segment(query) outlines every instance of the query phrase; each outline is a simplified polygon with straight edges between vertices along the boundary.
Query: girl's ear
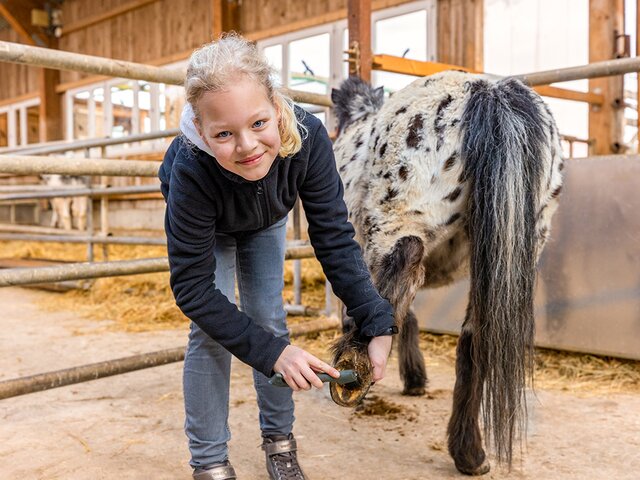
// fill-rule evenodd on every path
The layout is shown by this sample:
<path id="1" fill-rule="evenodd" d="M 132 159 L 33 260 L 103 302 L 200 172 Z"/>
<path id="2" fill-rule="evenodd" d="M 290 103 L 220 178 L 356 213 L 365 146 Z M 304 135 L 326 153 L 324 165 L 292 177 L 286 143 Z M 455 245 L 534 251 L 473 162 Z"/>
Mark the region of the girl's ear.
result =
<path id="1" fill-rule="evenodd" d="M 202 131 L 201 125 L 198 119 L 194 116 L 192 120 L 192 122 L 199 136 L 204 139 Z"/>

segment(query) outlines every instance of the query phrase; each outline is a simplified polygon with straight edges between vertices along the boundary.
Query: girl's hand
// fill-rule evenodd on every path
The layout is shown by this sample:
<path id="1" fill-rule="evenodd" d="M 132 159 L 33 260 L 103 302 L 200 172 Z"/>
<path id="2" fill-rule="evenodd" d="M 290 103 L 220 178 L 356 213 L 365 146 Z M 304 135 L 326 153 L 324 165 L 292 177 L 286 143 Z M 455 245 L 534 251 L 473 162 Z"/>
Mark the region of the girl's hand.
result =
<path id="1" fill-rule="evenodd" d="M 337 379 L 340 374 L 336 369 L 302 349 L 292 345 L 288 345 L 277 360 L 274 366 L 274 371 L 282 374 L 284 381 L 295 391 L 304 390 L 308 390 L 313 386 L 319 389 L 323 388 L 323 383 L 314 372 L 324 372 Z"/>
<path id="2" fill-rule="evenodd" d="M 368 346 L 368 353 L 373 369 L 373 373 L 372 382 L 378 382 L 384 378 L 387 361 L 391 350 L 392 342 L 392 335 L 382 335 L 384 336 L 373 337 Z"/>

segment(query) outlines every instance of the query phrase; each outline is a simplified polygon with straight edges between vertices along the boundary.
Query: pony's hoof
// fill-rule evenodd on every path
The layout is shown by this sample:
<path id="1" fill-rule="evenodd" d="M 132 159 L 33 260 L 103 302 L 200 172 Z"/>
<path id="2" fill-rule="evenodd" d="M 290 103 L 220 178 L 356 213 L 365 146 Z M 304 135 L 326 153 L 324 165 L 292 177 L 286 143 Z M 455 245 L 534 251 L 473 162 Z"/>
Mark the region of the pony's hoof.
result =
<path id="1" fill-rule="evenodd" d="M 490 465 L 488 461 L 484 460 L 481 465 L 475 468 L 463 468 L 457 467 L 460 472 L 467 475 L 472 476 L 479 476 L 487 474 L 490 470 Z"/>
<path id="2" fill-rule="evenodd" d="M 425 387 L 423 386 L 418 386 L 414 387 L 405 387 L 402 392 L 403 395 L 408 396 L 421 396 L 425 395 L 426 391 Z"/>

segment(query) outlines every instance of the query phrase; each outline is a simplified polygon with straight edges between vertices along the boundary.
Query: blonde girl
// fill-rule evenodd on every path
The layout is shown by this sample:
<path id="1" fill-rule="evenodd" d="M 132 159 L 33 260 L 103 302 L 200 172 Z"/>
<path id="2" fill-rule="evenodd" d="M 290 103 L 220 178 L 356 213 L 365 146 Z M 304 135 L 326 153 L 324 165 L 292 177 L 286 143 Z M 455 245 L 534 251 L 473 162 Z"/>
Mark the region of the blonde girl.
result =
<path id="1" fill-rule="evenodd" d="M 190 58 L 185 84 L 187 102 L 181 120 L 182 135 L 174 140 L 165 155 L 159 174 L 167 207 L 165 221 L 171 276 L 170 281 L 177 304 L 191 321 L 184 367 L 185 429 L 188 438 L 194 479 L 236 479 L 228 454 L 229 383 L 231 354 L 253 367 L 263 445 L 270 479 L 305 479 L 296 456 L 297 445 L 292 433 L 295 411 L 291 392 L 323 387 L 315 372 L 339 375 L 329 364 L 290 344 L 282 298 L 286 219 L 299 195 L 309 224 L 309 235 L 316 254 L 337 296 L 346 304 L 348 314 L 354 318 L 362 336 L 371 338 L 369 353 L 374 369 L 374 380 L 382 379 L 391 344 L 394 321 L 391 305 L 378 294 L 363 263 L 352 225 L 348 222 L 341 181 L 336 170 L 331 142 L 321 122 L 282 96 L 274 83 L 274 71 L 254 45 L 237 35 L 228 35 L 195 51 Z M 267 379 L 279 371 L 291 389 L 270 386 Z M 240 306 L 236 306 L 234 291 L 237 278 Z"/>

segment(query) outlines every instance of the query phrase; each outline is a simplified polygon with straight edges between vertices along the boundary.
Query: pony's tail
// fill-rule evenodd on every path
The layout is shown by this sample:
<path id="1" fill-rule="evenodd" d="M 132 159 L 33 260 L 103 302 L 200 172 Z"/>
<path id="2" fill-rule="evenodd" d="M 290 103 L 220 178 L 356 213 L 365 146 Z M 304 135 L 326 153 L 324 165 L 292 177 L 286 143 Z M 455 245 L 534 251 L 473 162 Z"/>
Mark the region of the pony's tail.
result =
<path id="1" fill-rule="evenodd" d="M 521 439 L 526 425 L 526 405 L 525 392 L 527 376 L 532 375 L 534 326 L 533 303 L 536 256 L 536 210 L 541 187 L 542 151 L 545 139 L 540 109 L 543 105 L 530 90 L 518 81 L 509 79 L 496 83 L 481 81 L 469 84 L 470 96 L 463 115 L 463 140 L 461 152 L 464 163 L 464 173 L 471 185 L 468 224 L 471 247 L 471 285 L 470 306 L 473 325 L 472 360 L 484 383 L 482 398 L 485 439 L 491 439 L 498 462 L 511 464 L 514 439 Z"/>

